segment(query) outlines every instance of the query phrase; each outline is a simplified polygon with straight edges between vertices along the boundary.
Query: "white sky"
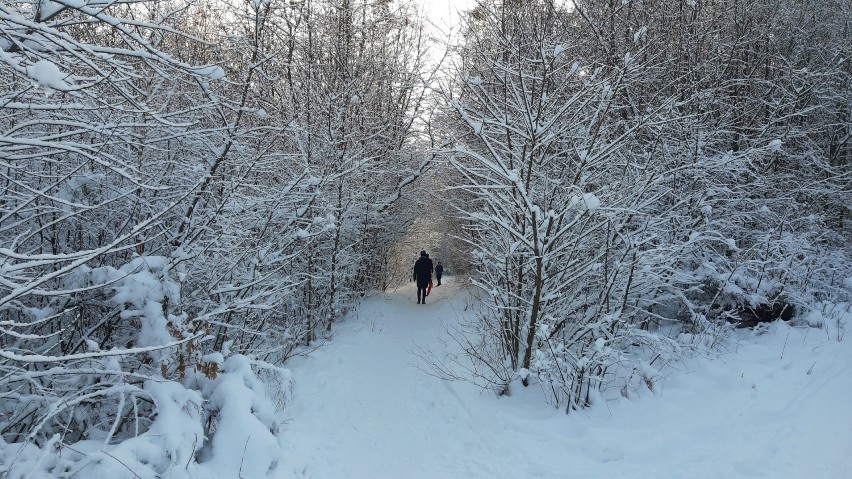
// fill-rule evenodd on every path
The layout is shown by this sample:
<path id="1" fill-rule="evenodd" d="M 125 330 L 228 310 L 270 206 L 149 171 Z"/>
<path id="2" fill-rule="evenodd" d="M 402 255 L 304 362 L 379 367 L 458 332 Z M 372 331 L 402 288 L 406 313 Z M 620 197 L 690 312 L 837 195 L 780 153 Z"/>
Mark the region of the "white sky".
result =
<path id="1" fill-rule="evenodd" d="M 459 17 L 457 12 L 469 9 L 476 3 L 475 0 L 418 0 L 422 4 L 430 21 L 442 31 L 446 32 L 450 28 L 457 30 Z"/>

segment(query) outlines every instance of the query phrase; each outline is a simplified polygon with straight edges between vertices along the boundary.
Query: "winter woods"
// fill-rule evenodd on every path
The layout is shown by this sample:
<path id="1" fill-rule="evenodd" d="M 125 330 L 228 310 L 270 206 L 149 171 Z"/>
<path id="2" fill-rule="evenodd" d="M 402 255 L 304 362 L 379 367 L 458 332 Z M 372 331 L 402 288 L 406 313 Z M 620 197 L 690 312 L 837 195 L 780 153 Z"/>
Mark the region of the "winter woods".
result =
<path id="1" fill-rule="evenodd" d="M 452 234 L 439 248 L 473 283 L 477 320 L 457 337 L 469 357 L 457 359 L 473 380 L 504 395 L 519 384 L 543 386 L 566 411 L 591 404 L 601 388 L 653 387 L 658 368 L 686 349 L 710 345 L 732 324 L 748 324 L 849 300 L 852 187 L 852 57 L 849 2 L 689 1 L 482 1 L 462 16 L 461 37 L 438 72 L 439 47 L 428 39 L 416 5 L 405 2 L 354 0 L 162 1 L 43 0 L 4 2 L 0 12 L 0 477 L 30 474 L 77 475 L 197 477 L 209 469 L 228 477 L 273 475 L 280 453 L 278 409 L 288 399 L 290 378 L 281 362 L 323 341 L 362 295 L 408 278 L 408 256 L 422 248 L 406 241 L 407 229 Z"/>

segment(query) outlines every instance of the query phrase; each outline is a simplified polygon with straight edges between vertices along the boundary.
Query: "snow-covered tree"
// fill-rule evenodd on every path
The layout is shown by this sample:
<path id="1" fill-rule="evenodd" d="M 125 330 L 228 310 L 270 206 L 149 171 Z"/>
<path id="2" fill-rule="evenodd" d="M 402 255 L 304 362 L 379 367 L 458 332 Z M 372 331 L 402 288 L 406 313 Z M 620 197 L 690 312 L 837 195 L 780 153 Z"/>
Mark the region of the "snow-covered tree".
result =
<path id="1" fill-rule="evenodd" d="M 837 235 L 845 226 L 827 227 L 841 203 L 848 206 L 849 166 L 839 155 L 837 118 L 846 118 L 842 100 L 849 92 L 833 80 L 845 74 L 843 29 L 821 13 L 802 23 L 802 9 L 791 3 L 776 13 L 775 5 L 755 0 L 749 7 L 725 2 L 574 2 L 568 9 L 551 2 L 480 2 L 468 15 L 453 85 L 444 94 L 453 113 L 442 129 L 455 140 L 455 148 L 444 153 L 457 171 L 455 203 L 467 222 L 467 239 L 475 246 L 483 321 L 477 326 L 482 345 L 464 338 L 466 350 L 476 359 L 473 374 L 503 393 L 516 376 L 526 385 L 533 375 L 552 391 L 556 402 L 572 407 L 588 403 L 592 392 L 617 374 L 653 382 L 652 360 L 674 358 L 683 347 L 705 346 L 726 323 L 792 316 L 794 306 L 811 304 L 814 295 L 841 294 L 843 278 L 850 264 Z M 832 46 L 803 54 L 796 49 L 805 31 L 818 32 L 823 21 L 831 24 Z M 819 67 L 788 67 L 817 57 Z"/>
<path id="2" fill-rule="evenodd" d="M 314 218 L 315 228 L 303 257 L 294 260 L 293 267 L 302 273 L 301 300 L 295 307 L 306 320 L 308 328 L 304 337 L 306 343 L 313 341 L 320 330 L 330 330 L 333 320 L 351 307 L 355 293 L 387 284 L 385 261 L 400 231 L 393 204 L 401 197 L 400 190 L 422 174 L 424 160 L 413 151 L 414 118 L 420 114 L 427 71 L 422 40 L 423 33 L 412 4 L 343 0 L 305 2 L 286 20 L 289 29 L 281 40 L 287 53 L 280 66 L 280 76 L 270 96 L 285 104 L 286 127 L 282 132 L 298 161 L 314 180 L 311 189 L 315 197 L 305 204 L 307 216 Z"/>
<path id="3" fill-rule="evenodd" d="M 288 373 L 265 361 L 281 361 L 347 310 L 353 292 L 377 280 L 364 281 L 362 268 L 380 262 L 383 253 L 370 248 L 380 234 L 386 250 L 393 236 L 384 217 L 419 170 L 404 171 L 414 155 L 404 153 L 418 105 L 422 65 L 418 23 L 406 10 L 364 3 L 339 10 L 330 2 L 183 3 L 179 2 L 60 2 L 11 2 L 0 7 L 0 80 L 2 84 L 0 160 L 0 392 L 0 463 L 19 470 L 35 467 L 40 453 L 55 447 L 81 451 L 38 466 L 55 472 L 70 467 L 89 475 L 113 471 L 122 464 L 144 477 L 153 477 L 180 464 L 185 474 L 198 476 L 207 467 L 239 474 L 240 461 L 228 461 L 236 443 L 253 478 L 273 471 L 276 461 L 278 424 L 271 399 L 287 399 Z M 301 296 L 307 281 L 314 301 Z M 327 26 L 330 36 L 311 37 Z M 90 454 L 101 449 L 115 460 Z M 249 436 L 254 446 L 243 450 Z"/>

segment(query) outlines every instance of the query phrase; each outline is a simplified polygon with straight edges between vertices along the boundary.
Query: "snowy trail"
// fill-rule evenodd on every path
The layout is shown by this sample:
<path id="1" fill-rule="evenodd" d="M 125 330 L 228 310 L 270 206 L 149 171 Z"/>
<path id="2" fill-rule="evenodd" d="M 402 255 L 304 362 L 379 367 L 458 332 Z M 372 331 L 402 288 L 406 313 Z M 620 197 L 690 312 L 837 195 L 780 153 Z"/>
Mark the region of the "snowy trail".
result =
<path id="1" fill-rule="evenodd" d="M 455 320 L 456 312 L 465 308 L 450 277 L 442 286 L 434 288 L 427 305 L 416 305 L 413 287 L 406 286 L 385 298 L 367 301 L 359 312 L 360 320 L 340 325 L 333 343 L 292 365 L 295 383 L 293 403 L 287 414 L 293 419 L 285 433 L 287 451 L 283 460 L 296 477 L 345 478 L 535 477 L 534 451 L 522 454 L 522 447 L 533 447 L 545 437 L 538 437 L 539 427 L 547 427 L 554 414 L 546 408 L 537 411 L 531 403 L 525 418 L 503 418 L 499 407 L 482 407 L 487 404 L 500 405 L 489 395 L 483 395 L 468 384 L 444 382 L 423 372 L 422 360 L 415 354 L 418 346 L 442 348 L 440 338 L 444 337 L 444 324 Z M 556 477 L 557 469 L 544 469 L 537 477 Z"/>
<path id="2" fill-rule="evenodd" d="M 656 396 L 645 390 L 641 397 L 597 406 L 584 413 L 567 416 L 538 403 L 537 388 L 514 392 L 513 397 L 498 399 L 465 383 L 447 383 L 425 373 L 423 360 L 415 354 L 419 346 L 444 351 L 445 325 L 455 323 L 464 310 L 464 301 L 450 278 L 434 290 L 426 305 L 417 305 L 412 285 L 364 302 L 357 316 L 338 326 L 334 341 L 306 357 L 291 360 L 295 394 L 286 414 L 281 477 L 322 479 L 443 478 L 802 478 L 852 478 L 852 337 L 843 342 L 826 341 L 825 332 L 773 325 L 770 334 L 745 336 L 736 352 L 724 356 L 722 361 L 691 361 L 687 370 L 673 374 Z"/>

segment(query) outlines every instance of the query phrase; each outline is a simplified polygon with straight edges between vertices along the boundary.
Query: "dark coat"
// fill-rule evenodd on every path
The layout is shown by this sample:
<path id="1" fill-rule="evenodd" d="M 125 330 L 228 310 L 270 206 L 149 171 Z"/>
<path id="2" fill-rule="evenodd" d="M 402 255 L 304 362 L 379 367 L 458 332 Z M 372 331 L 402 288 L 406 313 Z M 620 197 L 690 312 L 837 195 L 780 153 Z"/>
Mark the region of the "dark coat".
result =
<path id="1" fill-rule="evenodd" d="M 437 265 L 434 270 L 436 275 L 439 276 L 441 276 L 443 272 L 444 269 L 442 265 Z"/>
<path id="2" fill-rule="evenodd" d="M 433 263 L 431 259 L 425 256 L 421 256 L 415 263 L 414 268 L 414 278 L 416 279 L 418 287 L 424 288 L 427 287 L 430 280 L 433 269 Z"/>

